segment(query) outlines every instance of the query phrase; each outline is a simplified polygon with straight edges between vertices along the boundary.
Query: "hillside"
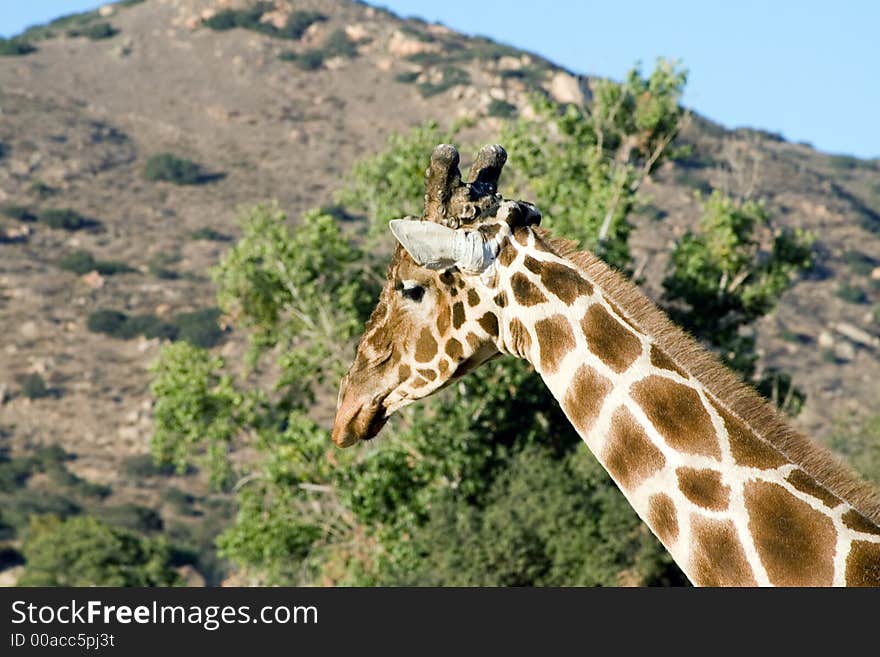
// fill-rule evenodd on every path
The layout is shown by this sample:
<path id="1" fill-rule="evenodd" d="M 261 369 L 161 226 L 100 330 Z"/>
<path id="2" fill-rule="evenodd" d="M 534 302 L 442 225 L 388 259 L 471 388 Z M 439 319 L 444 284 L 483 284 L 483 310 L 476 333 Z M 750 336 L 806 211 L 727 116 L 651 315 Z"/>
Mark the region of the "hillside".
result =
<path id="1" fill-rule="evenodd" d="M 573 75 L 532 54 L 341 0 L 281 2 L 255 26 L 230 29 L 211 20 L 222 8 L 245 5 L 221 0 L 149 0 L 121 3 L 26 34 L 35 52 L 0 58 L 0 250 L 0 448 L 18 456 L 39 445 L 58 443 L 77 458 L 66 466 L 79 477 L 112 487 L 101 503 L 108 508 L 131 503 L 158 510 L 168 527 L 194 522 L 163 490 L 172 487 L 204 495 L 207 488 L 198 476 L 169 477 L 162 486 L 137 457 L 147 453 L 150 433 L 149 366 L 160 350 L 160 338 L 115 339 L 89 329 L 89 317 L 101 309 L 154 317 L 180 331 L 188 319 L 180 314 L 211 310 L 216 300 L 208 271 L 236 235 L 240 208 L 275 199 L 291 218 L 311 207 L 328 204 L 353 162 L 379 149 L 387 137 L 433 118 L 444 124 L 465 116 L 476 120 L 464 133 L 469 144 L 495 141 L 504 116 L 529 112 L 529 94 L 539 88 L 560 102 L 578 102 L 589 96 L 590 78 Z M 812 231 L 818 238 L 819 264 L 811 275 L 797 283 L 758 328 L 762 365 L 790 372 L 808 400 L 794 424 L 820 441 L 830 442 L 837 423 L 878 411 L 880 369 L 880 162 L 828 155 L 764 132 L 743 129 L 730 131 L 694 115 L 680 138 L 694 147 L 687 160 L 666 164 L 643 191 L 650 197 L 650 208 L 635 217 L 637 229 L 630 243 L 647 293 L 659 295 L 670 244 L 700 217 L 694 190 L 719 189 L 764 200 L 779 223 Z M 145 163 L 164 151 L 200 164 L 198 184 L 180 185 L 145 178 Z M 62 269 L 59 261 L 80 250 L 131 270 L 93 274 L 87 266 Z M 242 352 L 245 338 L 232 330 L 215 347 L 226 356 Z M 204 515 L 222 517 L 223 499 L 208 498 L 197 507 Z M 35 373 L 49 388 L 29 399 L 22 386 Z M 293 10 L 303 12 L 302 29 L 293 34 L 282 30 Z M 52 484 L 35 477 L 29 485 L 33 491 Z"/>

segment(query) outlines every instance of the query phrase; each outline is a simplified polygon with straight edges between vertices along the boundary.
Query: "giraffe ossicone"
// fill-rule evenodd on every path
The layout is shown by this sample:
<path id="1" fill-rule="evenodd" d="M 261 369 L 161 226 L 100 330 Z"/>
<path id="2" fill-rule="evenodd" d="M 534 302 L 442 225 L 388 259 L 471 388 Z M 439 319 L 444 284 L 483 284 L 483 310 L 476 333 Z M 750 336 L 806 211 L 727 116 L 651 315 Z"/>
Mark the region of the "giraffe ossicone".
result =
<path id="1" fill-rule="evenodd" d="M 846 471 L 832 456 L 789 428 L 772 407 L 673 324 L 629 282 L 590 253 L 578 253 L 537 226 L 541 213 L 530 203 L 503 200 L 496 190 L 506 154 L 500 145 L 483 146 L 476 158 L 467 183 L 461 180 L 458 151 L 448 143 L 434 148 L 425 181 L 424 215 L 392 222 L 391 229 L 398 241 L 381 296 L 360 340 L 355 361 L 342 381 L 332 440 L 342 448 L 375 437 L 395 411 L 440 389 L 495 357 L 507 354 L 528 360 L 541 376 L 582 438 L 691 581 L 700 585 L 780 586 L 880 585 L 880 501 L 875 490 Z"/>

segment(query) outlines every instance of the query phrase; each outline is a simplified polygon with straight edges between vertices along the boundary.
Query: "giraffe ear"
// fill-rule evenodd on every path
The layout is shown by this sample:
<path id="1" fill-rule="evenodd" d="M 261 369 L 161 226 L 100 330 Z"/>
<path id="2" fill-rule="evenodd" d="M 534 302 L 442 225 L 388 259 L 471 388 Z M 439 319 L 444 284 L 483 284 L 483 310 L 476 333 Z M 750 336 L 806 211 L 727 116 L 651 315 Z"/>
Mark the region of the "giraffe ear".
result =
<path id="1" fill-rule="evenodd" d="M 463 229 L 454 229 L 429 221 L 409 219 L 393 220 L 389 224 L 393 234 L 417 264 L 432 269 L 443 269 L 456 266 L 465 271 L 472 272 L 481 272 L 491 263 L 495 255 L 491 246 L 479 231 L 467 231 Z"/>

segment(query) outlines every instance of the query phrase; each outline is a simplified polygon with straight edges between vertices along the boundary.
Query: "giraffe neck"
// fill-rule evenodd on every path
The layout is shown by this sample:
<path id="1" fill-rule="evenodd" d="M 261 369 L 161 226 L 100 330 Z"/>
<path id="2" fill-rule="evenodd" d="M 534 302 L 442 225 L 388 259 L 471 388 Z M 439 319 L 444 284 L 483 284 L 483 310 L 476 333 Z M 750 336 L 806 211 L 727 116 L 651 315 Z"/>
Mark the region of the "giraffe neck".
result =
<path id="1" fill-rule="evenodd" d="M 735 413 L 731 404 L 670 355 L 657 337 L 648 333 L 619 306 L 611 289 L 606 289 L 580 265 L 551 251 L 531 230 L 518 231 L 506 258 L 499 263 L 497 283 L 508 299 L 501 311 L 500 348 L 532 362 L 574 426 L 632 505 L 694 584 L 702 585 L 880 585 L 880 526 L 826 485 Z"/>

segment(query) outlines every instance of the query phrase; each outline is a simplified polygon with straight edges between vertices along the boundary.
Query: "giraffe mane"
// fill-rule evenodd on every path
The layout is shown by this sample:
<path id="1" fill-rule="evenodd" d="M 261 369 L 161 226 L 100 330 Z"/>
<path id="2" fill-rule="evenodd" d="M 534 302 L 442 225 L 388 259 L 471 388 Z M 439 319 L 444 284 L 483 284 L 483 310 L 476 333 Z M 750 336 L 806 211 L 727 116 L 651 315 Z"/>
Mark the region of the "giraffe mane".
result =
<path id="1" fill-rule="evenodd" d="M 634 325 L 656 341 L 657 345 L 686 370 L 730 411 L 749 426 L 756 434 L 813 477 L 824 487 L 875 523 L 880 524 L 880 491 L 857 475 L 836 456 L 790 426 L 778 410 L 705 348 L 692 336 L 673 322 L 629 280 L 588 251 L 577 251 L 577 242 L 554 237 L 546 229 L 532 228 L 538 239 L 549 251 L 573 264 L 614 302 Z"/>

